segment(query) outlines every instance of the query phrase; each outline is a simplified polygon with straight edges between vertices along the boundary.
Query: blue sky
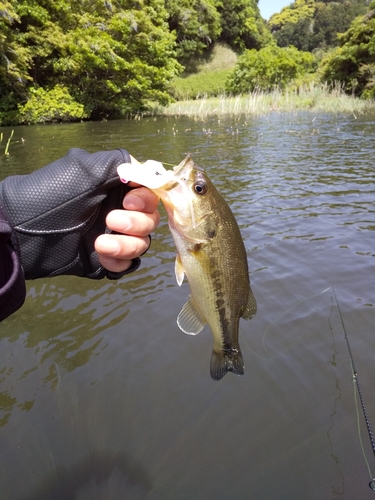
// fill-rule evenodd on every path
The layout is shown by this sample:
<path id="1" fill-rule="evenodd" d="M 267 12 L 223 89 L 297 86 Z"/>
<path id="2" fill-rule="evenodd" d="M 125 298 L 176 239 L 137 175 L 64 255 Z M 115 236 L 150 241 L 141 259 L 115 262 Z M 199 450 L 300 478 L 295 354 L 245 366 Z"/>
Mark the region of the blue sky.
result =
<path id="1" fill-rule="evenodd" d="M 258 4 L 262 17 L 268 20 L 273 13 L 280 12 L 280 10 L 284 7 L 289 5 L 294 2 L 292 0 L 258 0 Z"/>

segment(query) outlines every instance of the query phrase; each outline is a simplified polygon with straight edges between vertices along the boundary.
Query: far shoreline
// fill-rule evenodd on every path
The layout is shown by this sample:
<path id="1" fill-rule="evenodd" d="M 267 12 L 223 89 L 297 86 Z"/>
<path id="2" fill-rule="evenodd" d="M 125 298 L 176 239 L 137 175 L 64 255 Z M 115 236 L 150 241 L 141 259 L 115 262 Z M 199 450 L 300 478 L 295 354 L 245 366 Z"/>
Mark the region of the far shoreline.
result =
<path id="1" fill-rule="evenodd" d="M 375 112 L 375 100 L 370 99 L 366 100 L 345 93 L 339 84 L 331 87 L 326 84 L 310 84 L 310 85 L 282 91 L 278 89 L 269 92 L 257 91 L 244 95 L 234 96 L 223 95 L 216 97 L 203 97 L 196 99 L 180 100 L 165 107 L 155 106 L 152 111 L 151 115 L 172 116 L 184 116 L 203 119 L 210 116 L 218 116 L 263 115 L 272 112 L 289 112 L 304 111 L 334 113 L 350 113 L 355 115 Z"/>

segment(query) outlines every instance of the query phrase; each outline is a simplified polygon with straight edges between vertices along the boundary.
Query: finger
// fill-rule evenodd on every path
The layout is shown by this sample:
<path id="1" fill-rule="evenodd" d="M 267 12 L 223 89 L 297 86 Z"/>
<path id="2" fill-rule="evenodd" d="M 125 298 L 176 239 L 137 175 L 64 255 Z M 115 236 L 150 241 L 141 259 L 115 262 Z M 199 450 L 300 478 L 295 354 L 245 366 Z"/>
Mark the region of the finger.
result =
<path id="1" fill-rule="evenodd" d="M 140 237 L 124 235 L 101 234 L 95 241 L 95 249 L 101 257 L 120 260 L 130 260 L 140 256 L 147 250 L 150 244 L 150 239 L 148 236 L 144 237 Z"/>
<path id="2" fill-rule="evenodd" d="M 126 271 L 126 270 L 130 268 L 132 264 L 132 260 L 126 260 L 116 259 L 99 255 L 99 260 L 102 266 L 109 271 L 117 273 Z"/>
<path id="3" fill-rule="evenodd" d="M 106 220 L 107 227 L 113 231 L 129 235 L 144 237 L 155 230 L 160 221 L 160 216 L 158 212 L 146 213 L 127 210 L 114 210 L 108 213 Z"/>
<path id="4" fill-rule="evenodd" d="M 126 194 L 123 201 L 123 207 L 127 210 L 140 211 L 148 213 L 156 212 L 159 201 L 159 199 L 152 191 L 145 187 L 141 186 L 133 189 Z"/>

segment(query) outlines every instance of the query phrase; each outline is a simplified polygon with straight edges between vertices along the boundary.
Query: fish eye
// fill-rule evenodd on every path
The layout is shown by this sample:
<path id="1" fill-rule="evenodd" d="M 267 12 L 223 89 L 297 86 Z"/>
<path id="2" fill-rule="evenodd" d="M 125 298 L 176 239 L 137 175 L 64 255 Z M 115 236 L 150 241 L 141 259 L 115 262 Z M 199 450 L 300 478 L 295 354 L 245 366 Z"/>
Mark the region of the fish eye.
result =
<path id="1" fill-rule="evenodd" d="M 196 193 L 200 195 L 204 195 L 207 191 L 207 186 L 206 182 L 203 181 L 199 181 L 194 184 L 194 189 Z"/>

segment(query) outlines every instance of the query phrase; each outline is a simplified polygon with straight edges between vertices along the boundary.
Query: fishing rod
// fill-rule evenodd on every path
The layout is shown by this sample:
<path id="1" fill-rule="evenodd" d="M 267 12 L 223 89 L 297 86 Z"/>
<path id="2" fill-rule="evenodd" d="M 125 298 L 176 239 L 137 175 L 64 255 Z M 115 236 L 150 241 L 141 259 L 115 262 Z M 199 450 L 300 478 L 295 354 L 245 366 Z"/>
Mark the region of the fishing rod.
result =
<path id="1" fill-rule="evenodd" d="M 332 287 L 339 315 L 343 329 L 348 350 L 350 358 L 351 366 L 353 374 L 353 381 L 355 382 L 359 396 L 363 413 L 365 420 L 368 433 L 371 444 L 372 450 L 375 458 L 375 441 L 367 411 L 366 407 L 360 386 L 352 352 L 348 337 L 346 330 L 338 301 L 336 294 L 335 289 Z M 373 477 L 369 483 L 369 486 L 371 490 L 375 491 L 375 477 Z M 370 475 L 371 478 L 371 472 Z"/>

